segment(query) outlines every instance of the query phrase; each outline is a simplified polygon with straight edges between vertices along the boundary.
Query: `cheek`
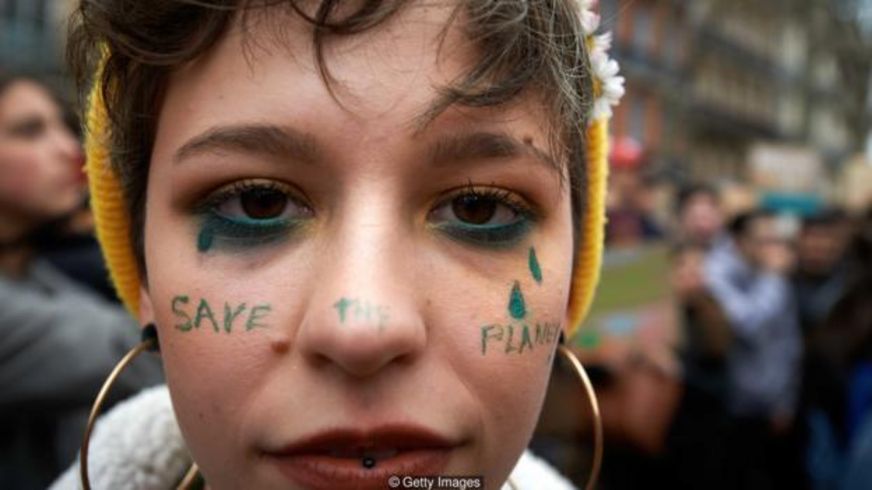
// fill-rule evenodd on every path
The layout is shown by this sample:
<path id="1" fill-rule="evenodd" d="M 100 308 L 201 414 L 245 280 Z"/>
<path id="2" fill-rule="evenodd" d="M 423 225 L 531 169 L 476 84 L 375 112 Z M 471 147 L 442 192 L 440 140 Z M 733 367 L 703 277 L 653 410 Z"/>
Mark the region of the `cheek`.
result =
<path id="1" fill-rule="evenodd" d="M 240 447 L 245 447 L 239 429 L 251 404 L 266 385 L 266 375 L 274 369 L 276 335 L 283 330 L 279 326 L 293 323 L 291 311 L 297 311 L 299 304 L 290 299 L 299 297 L 298 290 L 304 283 L 281 281 L 277 271 L 286 277 L 295 275 L 294 266 L 286 262 L 262 265 L 211 257 L 207 262 L 197 249 L 196 231 L 187 221 L 155 208 L 149 208 L 146 214 L 145 247 L 149 279 L 149 295 L 160 337 L 161 349 L 167 380 L 180 426 L 193 456 L 202 466 L 215 469 L 226 467 L 242 474 Z"/>
<path id="2" fill-rule="evenodd" d="M 515 253 L 522 259 L 514 270 L 503 270 L 479 281 L 471 280 L 458 287 L 456 278 L 444 278 L 444 282 L 454 282 L 440 287 L 438 277 L 434 278 L 435 291 L 445 291 L 433 303 L 441 306 L 438 310 L 439 319 L 430 323 L 441 328 L 432 328 L 429 334 L 433 346 L 451 346 L 443 351 L 446 356 L 453 356 L 450 362 L 472 399 L 476 400 L 482 420 L 484 459 L 490 461 L 489 468 L 504 468 L 508 472 L 515 460 L 510 456 L 519 454 L 528 443 L 537 422 L 547 388 L 555 349 L 564 322 L 571 274 L 571 241 L 556 239 L 529 253 L 528 248 Z"/>
<path id="3" fill-rule="evenodd" d="M 38 153 L 32 149 L 22 148 L 15 144 L 0 148 L 0 192 L 11 202 L 29 201 L 36 192 L 42 170 Z"/>
<path id="4" fill-rule="evenodd" d="M 67 209 L 75 204 L 78 198 L 78 188 L 75 184 L 74 169 L 53 157 L 46 148 L 38 145 L 12 144 L 0 149 L 0 195 L 8 202 L 15 206 L 39 213 L 51 213 Z"/>
<path id="5" fill-rule="evenodd" d="M 284 312 L 264 309 L 276 305 L 267 296 L 251 291 L 244 293 L 229 288 L 186 285 L 180 279 L 173 289 L 177 294 L 158 294 L 155 306 L 155 320 L 159 326 L 162 352 L 167 380 L 180 427 L 194 458 L 203 468 L 225 468 L 228 474 L 218 476 L 219 480 L 226 481 L 247 477 L 244 450 L 247 446 L 242 428 L 248 414 L 269 383 L 268 374 L 276 371 L 275 332 L 270 328 Z M 207 284 L 222 284 L 209 280 L 208 272 L 200 271 L 194 277 Z M 184 295 L 189 301 L 183 304 L 177 300 Z M 185 277 L 180 270 L 175 277 Z"/>

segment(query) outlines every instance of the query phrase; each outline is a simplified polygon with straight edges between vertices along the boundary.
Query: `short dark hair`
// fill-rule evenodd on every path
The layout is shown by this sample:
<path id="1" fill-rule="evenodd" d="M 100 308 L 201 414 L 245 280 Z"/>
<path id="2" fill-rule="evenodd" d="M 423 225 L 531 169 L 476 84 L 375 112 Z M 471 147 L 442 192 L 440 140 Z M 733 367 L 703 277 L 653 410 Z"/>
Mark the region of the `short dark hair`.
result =
<path id="1" fill-rule="evenodd" d="M 828 227 L 842 224 L 848 221 L 849 217 L 847 213 L 843 209 L 836 207 L 828 207 L 805 217 L 802 221 L 802 229 L 805 230 L 815 227 Z"/>
<path id="2" fill-rule="evenodd" d="M 674 209 L 675 215 L 680 215 L 685 209 L 691 199 L 697 196 L 709 196 L 715 203 L 720 203 L 720 195 L 716 188 L 710 184 L 702 182 L 699 182 L 686 185 L 679 189 L 676 198 Z"/>
<path id="3" fill-rule="evenodd" d="M 312 41 L 321 75 L 329 89 L 331 80 L 321 47 L 328 37 L 353 36 L 377 27 L 411 2 L 404 0 L 360 0 L 349 14 L 340 0 L 163 0 L 155 3 L 138 0 L 81 0 L 72 20 L 67 53 L 81 89 L 86 87 L 102 53 L 108 51 L 101 78 L 92 82 L 102 87 L 110 125 L 110 152 L 112 165 L 121 182 L 131 223 L 131 239 L 140 270 L 145 275 L 143 233 L 146 186 L 160 100 L 173 69 L 209 51 L 239 14 L 243 24 L 251 11 L 264 8 L 285 8 L 290 14 L 300 16 L 312 26 Z M 566 162 L 572 194 L 572 210 L 577 234 L 584 206 L 585 174 L 585 132 L 593 101 L 593 76 L 578 13 L 577 0 L 458 0 L 455 14 L 449 22 L 463 21 L 466 35 L 481 49 L 478 62 L 457 82 L 441 89 L 435 112 L 456 105 L 471 107 L 492 107 L 506 104 L 529 92 L 539 97 L 555 121 L 551 134 L 554 157 Z"/>
<path id="4" fill-rule="evenodd" d="M 743 212 L 736 215 L 728 224 L 728 229 L 731 235 L 735 238 L 745 237 L 749 231 L 754 222 L 764 219 L 769 219 L 774 218 L 775 215 L 771 211 L 763 209 L 754 209 L 754 210 Z"/>

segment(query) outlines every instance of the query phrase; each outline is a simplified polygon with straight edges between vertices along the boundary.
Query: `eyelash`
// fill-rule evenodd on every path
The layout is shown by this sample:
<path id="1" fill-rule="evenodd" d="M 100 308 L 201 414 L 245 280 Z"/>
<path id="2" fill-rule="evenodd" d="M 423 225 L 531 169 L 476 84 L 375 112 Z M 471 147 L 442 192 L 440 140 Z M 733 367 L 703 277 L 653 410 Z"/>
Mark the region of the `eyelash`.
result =
<path id="1" fill-rule="evenodd" d="M 477 185 L 470 182 L 463 187 L 453 191 L 449 191 L 447 196 L 439 201 L 444 203 L 458 197 L 467 196 L 471 196 L 483 199 L 489 199 L 505 205 L 518 214 L 526 216 L 532 219 L 538 219 L 538 212 L 515 192 L 492 185 L 488 186 Z"/>
<path id="2" fill-rule="evenodd" d="M 195 205 L 195 210 L 200 213 L 211 211 L 232 198 L 238 197 L 248 191 L 275 191 L 283 193 L 291 200 L 295 200 L 293 196 L 290 187 L 273 180 L 261 179 L 245 179 L 225 185 L 212 192 Z"/>

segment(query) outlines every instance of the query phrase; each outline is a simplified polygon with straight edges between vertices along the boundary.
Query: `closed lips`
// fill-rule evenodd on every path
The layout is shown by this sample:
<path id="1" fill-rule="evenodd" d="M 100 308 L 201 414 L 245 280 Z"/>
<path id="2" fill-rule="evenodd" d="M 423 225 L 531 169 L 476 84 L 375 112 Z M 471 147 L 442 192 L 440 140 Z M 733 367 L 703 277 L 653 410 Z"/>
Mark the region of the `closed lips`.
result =
<path id="1" fill-rule="evenodd" d="M 293 482 L 313 490 L 322 490 L 340 488 L 371 489 L 384 488 L 388 478 L 393 475 L 433 475 L 442 473 L 450 458 L 452 451 L 461 445 L 428 429 L 411 426 L 391 426 L 369 431 L 342 429 L 318 433 L 287 445 L 277 450 L 269 450 L 262 452 L 266 459 L 277 466 L 280 473 Z"/>

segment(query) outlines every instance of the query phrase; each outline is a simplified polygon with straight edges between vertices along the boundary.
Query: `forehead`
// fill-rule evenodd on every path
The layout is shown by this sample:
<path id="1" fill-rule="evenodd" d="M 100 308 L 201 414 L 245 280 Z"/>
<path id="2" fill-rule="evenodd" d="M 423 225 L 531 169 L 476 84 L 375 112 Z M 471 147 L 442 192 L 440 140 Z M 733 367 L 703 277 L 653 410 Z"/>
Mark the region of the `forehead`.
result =
<path id="1" fill-rule="evenodd" d="M 414 88 L 447 82 L 448 73 L 459 72 L 466 46 L 457 35 L 455 28 L 447 32 L 445 42 L 452 55 L 438 60 L 434 42 L 448 19 L 447 7 L 427 6 L 416 3 L 378 27 L 351 38 L 328 37 L 323 47 L 324 65 L 330 71 L 331 83 L 327 86 L 320 73 L 312 38 L 312 27 L 298 16 L 279 8 L 263 8 L 236 17 L 228 31 L 208 53 L 174 73 L 170 79 L 168 105 L 181 102 L 171 97 L 177 93 L 184 94 L 184 101 L 194 96 L 198 103 L 235 99 L 241 92 L 250 97 L 252 104 L 249 112 L 261 114 L 264 108 L 255 99 L 267 101 L 269 107 L 299 110 L 301 100 L 294 100 L 294 108 L 288 107 L 288 100 L 301 93 L 307 97 L 327 95 L 335 97 L 347 110 L 358 113 L 387 111 L 417 95 Z M 209 85 L 211 90 L 203 91 L 201 87 Z"/>
<path id="2" fill-rule="evenodd" d="M 328 126 L 335 133 L 370 138 L 394 138 L 402 132 L 412 138 L 429 129 L 490 124 L 511 124 L 524 127 L 524 133 L 543 136 L 548 122 L 542 105 L 524 96 L 508 107 L 448 110 L 433 123 L 422 126 L 422 115 L 427 113 L 443 88 L 457 81 L 477 60 L 477 49 L 465 36 L 461 19 L 453 19 L 456 7 L 450 3 L 411 3 L 378 27 L 351 37 L 331 37 L 324 41 L 324 60 L 331 80 L 327 84 L 316 60 L 311 27 L 297 16 L 278 9 L 264 9 L 252 12 L 247 18 L 237 18 L 229 30 L 210 51 L 172 74 L 160 110 L 156 143 L 167 139 L 180 140 L 213 127 L 225 124 L 279 122 L 316 132 Z M 171 135 L 164 129 L 168 122 L 173 128 Z"/>
<path id="3" fill-rule="evenodd" d="M 15 118 L 36 113 L 44 113 L 51 112 L 57 109 L 56 105 L 48 92 L 36 83 L 29 80 L 16 80 L 10 83 L 6 87 L 0 94 L 0 118 Z"/>
<path id="4" fill-rule="evenodd" d="M 708 207 L 717 207 L 719 203 L 715 196 L 708 192 L 697 192 L 689 198 L 687 203 L 686 208 L 707 206 Z"/>

